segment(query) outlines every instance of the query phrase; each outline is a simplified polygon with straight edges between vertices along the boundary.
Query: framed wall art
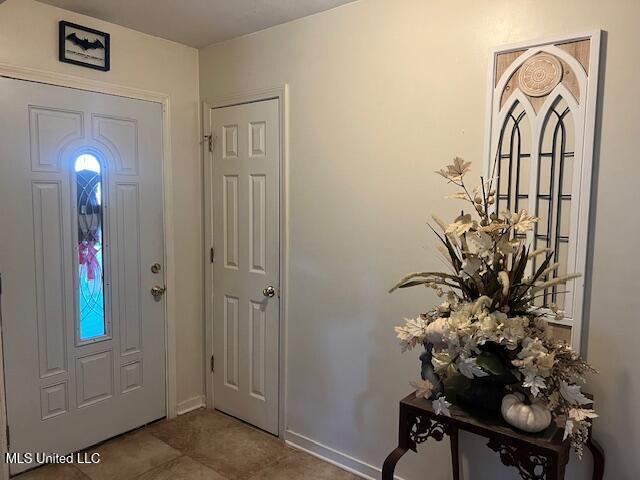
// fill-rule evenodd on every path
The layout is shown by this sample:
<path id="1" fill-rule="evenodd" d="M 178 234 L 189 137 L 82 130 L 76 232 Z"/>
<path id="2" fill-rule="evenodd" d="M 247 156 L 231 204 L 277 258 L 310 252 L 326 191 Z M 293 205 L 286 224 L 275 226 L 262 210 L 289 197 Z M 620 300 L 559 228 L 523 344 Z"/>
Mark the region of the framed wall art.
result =
<path id="1" fill-rule="evenodd" d="M 580 352 L 585 283 L 589 218 L 592 167 L 594 151 L 601 32 L 597 30 L 580 34 L 495 48 L 492 53 L 489 84 L 486 176 L 497 177 L 496 211 L 518 211 L 525 209 L 533 215 L 543 218 L 526 237 L 533 250 L 548 248 L 555 252 L 552 262 L 558 264 L 557 275 L 577 272 L 583 274 L 562 288 L 555 286 L 544 291 L 535 304 L 541 311 L 548 308 L 560 309 L 563 313 L 562 319 L 552 320 L 554 335 L 569 342 L 576 352 Z"/>
<path id="2" fill-rule="evenodd" d="M 110 70 L 110 34 L 79 25 L 64 21 L 59 21 L 59 61 L 104 71 Z"/>

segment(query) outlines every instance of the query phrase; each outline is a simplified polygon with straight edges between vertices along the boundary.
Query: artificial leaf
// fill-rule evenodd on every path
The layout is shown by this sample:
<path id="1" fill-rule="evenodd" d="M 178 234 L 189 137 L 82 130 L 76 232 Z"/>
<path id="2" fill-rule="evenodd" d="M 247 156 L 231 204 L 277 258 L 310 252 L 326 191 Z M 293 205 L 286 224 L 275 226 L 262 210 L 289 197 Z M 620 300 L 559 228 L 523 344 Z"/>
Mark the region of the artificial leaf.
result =
<path id="1" fill-rule="evenodd" d="M 539 219 L 539 217 L 532 216 L 528 215 L 527 210 L 521 210 L 520 212 L 516 213 L 510 215 L 510 221 L 516 231 L 522 233 L 532 230 L 534 225 Z"/>
<path id="2" fill-rule="evenodd" d="M 532 374 L 527 374 L 523 382 L 523 386 L 528 388 L 533 396 L 537 397 L 541 390 L 546 388 L 545 378 Z"/>
<path id="3" fill-rule="evenodd" d="M 463 262 L 463 270 L 467 275 L 472 276 L 479 271 L 482 266 L 482 262 L 480 258 L 474 255 L 469 255 Z"/>
<path id="4" fill-rule="evenodd" d="M 457 367 L 460 373 L 466 377 L 470 379 L 488 376 L 489 374 L 480 368 L 476 363 L 476 358 L 472 357 L 473 358 L 464 358 L 460 359 L 457 363 Z"/>
<path id="5" fill-rule="evenodd" d="M 452 164 L 448 165 L 444 168 L 440 170 L 435 172 L 445 178 L 452 182 L 459 182 L 462 178 L 470 169 L 471 162 L 466 162 L 459 157 L 455 157 Z"/>
<path id="6" fill-rule="evenodd" d="M 491 374 L 496 376 L 506 374 L 508 371 L 504 364 L 500 360 L 495 354 L 488 352 L 481 352 L 478 356 L 475 363 L 485 371 Z"/>
<path id="7" fill-rule="evenodd" d="M 467 194 L 464 192 L 457 192 L 457 193 L 445 196 L 446 199 L 451 199 L 468 200 Z"/>
<path id="8" fill-rule="evenodd" d="M 446 229 L 445 233 L 453 235 L 458 236 L 458 237 L 472 229 L 474 222 L 473 222 L 470 214 L 466 214 L 458 217 L 453 224 L 448 225 Z"/>
<path id="9" fill-rule="evenodd" d="M 444 396 L 440 396 L 440 397 L 433 401 L 432 404 L 434 411 L 437 415 L 443 415 L 451 417 L 451 414 L 449 408 L 451 405 L 451 403 L 447 401 Z"/>
<path id="10" fill-rule="evenodd" d="M 598 417 L 598 414 L 594 410 L 590 409 L 577 408 L 573 408 L 569 410 L 569 418 L 575 421 L 579 422 L 587 419 L 588 418 L 592 419 Z"/>
<path id="11" fill-rule="evenodd" d="M 445 370 L 449 367 L 451 363 L 451 359 L 446 352 L 434 354 L 431 361 L 434 368 L 437 373 L 439 373 Z"/>
<path id="12" fill-rule="evenodd" d="M 569 385 L 567 382 L 563 381 L 560 384 L 560 393 L 565 400 L 572 404 L 583 405 L 588 404 L 593 402 L 583 394 L 579 385 Z"/>
<path id="13" fill-rule="evenodd" d="M 480 226 L 477 230 L 487 233 L 493 233 L 504 229 L 509 228 L 509 224 L 501 221 L 493 221 L 488 225 Z"/>
<path id="14" fill-rule="evenodd" d="M 428 399 L 431 395 L 434 387 L 432 383 L 427 380 L 422 379 L 410 382 L 410 385 L 416 389 L 415 396 L 418 398 L 424 398 Z"/>

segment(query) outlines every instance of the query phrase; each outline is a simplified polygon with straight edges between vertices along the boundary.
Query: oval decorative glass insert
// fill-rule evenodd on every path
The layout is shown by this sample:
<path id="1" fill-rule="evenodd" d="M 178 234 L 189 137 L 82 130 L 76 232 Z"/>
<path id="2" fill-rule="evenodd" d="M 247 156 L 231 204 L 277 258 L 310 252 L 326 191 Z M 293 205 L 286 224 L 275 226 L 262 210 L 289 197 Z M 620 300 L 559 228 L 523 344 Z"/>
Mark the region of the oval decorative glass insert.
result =
<path id="1" fill-rule="evenodd" d="M 104 292 L 103 257 L 103 216 L 102 193 L 102 178 L 101 163 L 94 155 L 85 153 L 78 156 L 74 164 L 74 175 L 76 191 L 77 234 L 78 302 L 78 320 L 79 341 L 89 341 L 106 335 Z"/>

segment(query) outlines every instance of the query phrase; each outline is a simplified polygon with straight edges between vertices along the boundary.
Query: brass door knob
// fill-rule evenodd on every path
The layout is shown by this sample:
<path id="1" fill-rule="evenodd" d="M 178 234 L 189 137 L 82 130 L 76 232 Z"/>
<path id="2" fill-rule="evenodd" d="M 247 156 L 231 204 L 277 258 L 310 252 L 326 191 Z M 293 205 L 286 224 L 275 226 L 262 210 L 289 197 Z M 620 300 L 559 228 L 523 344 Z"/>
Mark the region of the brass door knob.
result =
<path id="1" fill-rule="evenodd" d="M 274 297 L 276 292 L 274 287 L 273 286 L 269 286 L 263 289 L 263 295 L 266 297 Z"/>
<path id="2" fill-rule="evenodd" d="M 154 298 L 154 299 L 159 300 L 164 294 L 166 290 L 166 287 L 157 285 L 156 285 L 151 288 L 151 293 Z"/>

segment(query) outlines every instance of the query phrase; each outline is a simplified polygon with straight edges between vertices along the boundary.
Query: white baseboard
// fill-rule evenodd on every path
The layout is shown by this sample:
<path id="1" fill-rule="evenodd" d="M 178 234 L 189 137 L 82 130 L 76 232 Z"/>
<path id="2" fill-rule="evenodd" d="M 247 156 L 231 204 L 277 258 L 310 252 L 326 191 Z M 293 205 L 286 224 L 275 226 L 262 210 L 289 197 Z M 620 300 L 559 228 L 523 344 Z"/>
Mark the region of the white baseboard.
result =
<path id="1" fill-rule="evenodd" d="M 177 415 L 181 415 L 189 412 L 206 406 L 205 395 L 199 395 L 194 397 L 193 397 L 183 401 L 179 402 L 177 406 Z"/>
<path id="2" fill-rule="evenodd" d="M 378 480 L 381 476 L 381 468 L 376 467 L 356 458 L 325 445 L 305 436 L 289 430 L 285 431 L 285 442 L 290 446 L 294 448 L 305 452 L 362 478 L 370 480 Z M 400 477 L 396 476 L 394 478 L 398 480 L 404 480 Z"/>

